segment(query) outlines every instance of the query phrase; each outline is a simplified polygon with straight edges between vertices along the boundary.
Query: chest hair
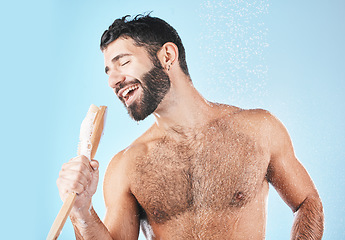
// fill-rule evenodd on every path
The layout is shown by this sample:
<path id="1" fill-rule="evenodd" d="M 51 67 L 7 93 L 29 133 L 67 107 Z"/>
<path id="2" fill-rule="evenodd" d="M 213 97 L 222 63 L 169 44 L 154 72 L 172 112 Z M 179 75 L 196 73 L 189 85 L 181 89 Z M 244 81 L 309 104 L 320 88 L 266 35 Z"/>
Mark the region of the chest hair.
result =
<path id="1" fill-rule="evenodd" d="M 225 121 L 217 120 L 200 129 L 183 140 L 178 142 L 168 137 L 163 138 L 153 144 L 146 156 L 142 156 L 136 159 L 136 166 L 133 170 L 133 192 L 145 212 L 157 223 L 163 223 L 187 211 L 193 211 L 196 215 L 204 209 L 218 211 L 231 211 L 242 207 L 255 197 L 257 191 L 264 180 L 267 168 L 263 160 L 264 156 L 263 149 L 254 138 L 243 132 L 228 126 Z"/>

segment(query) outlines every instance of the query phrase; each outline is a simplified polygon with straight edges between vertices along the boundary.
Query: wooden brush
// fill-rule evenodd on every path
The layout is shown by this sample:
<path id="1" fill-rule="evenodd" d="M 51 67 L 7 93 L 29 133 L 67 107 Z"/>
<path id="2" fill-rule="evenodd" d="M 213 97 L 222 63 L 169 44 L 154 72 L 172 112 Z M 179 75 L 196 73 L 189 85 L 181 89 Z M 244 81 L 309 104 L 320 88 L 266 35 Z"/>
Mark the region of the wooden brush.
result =
<path id="1" fill-rule="evenodd" d="M 102 135 L 105 121 L 107 106 L 102 106 L 98 107 L 92 104 L 89 109 L 86 116 L 81 124 L 78 149 L 78 155 L 84 155 L 89 158 L 89 160 L 93 159 L 96 153 L 99 143 L 100 139 Z M 57 239 L 62 229 L 73 206 L 76 199 L 76 193 L 70 193 L 64 202 L 54 222 L 46 239 L 49 240 L 53 240 Z"/>

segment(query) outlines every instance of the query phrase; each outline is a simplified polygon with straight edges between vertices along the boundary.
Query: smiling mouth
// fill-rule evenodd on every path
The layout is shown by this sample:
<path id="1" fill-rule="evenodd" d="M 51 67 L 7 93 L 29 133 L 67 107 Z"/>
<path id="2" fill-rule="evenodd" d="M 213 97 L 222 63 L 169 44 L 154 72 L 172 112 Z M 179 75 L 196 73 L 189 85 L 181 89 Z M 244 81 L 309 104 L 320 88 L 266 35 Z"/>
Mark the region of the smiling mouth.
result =
<path id="1" fill-rule="evenodd" d="M 122 89 L 118 92 L 118 97 L 122 98 L 127 107 L 128 106 L 135 100 L 136 93 L 139 88 L 140 84 L 135 84 L 126 87 Z"/>

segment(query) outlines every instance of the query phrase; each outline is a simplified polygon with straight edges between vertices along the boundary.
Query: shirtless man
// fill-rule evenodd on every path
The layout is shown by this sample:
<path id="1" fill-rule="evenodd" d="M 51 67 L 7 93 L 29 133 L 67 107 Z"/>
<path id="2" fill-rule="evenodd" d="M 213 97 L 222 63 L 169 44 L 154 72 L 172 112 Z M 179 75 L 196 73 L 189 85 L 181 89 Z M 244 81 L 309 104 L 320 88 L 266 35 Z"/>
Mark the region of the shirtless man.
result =
<path id="1" fill-rule="evenodd" d="M 273 185 L 282 198 L 295 214 L 294 222 L 290 239 L 321 239 L 323 232 L 323 207 L 317 191 L 309 175 L 295 156 L 290 138 L 284 126 L 266 110 L 245 110 L 237 107 L 209 102 L 203 98 L 193 86 L 186 64 L 184 48 L 178 35 L 172 27 L 162 20 L 148 16 L 139 16 L 132 20 L 125 18 L 116 20 L 102 36 L 101 45 L 105 60 L 105 70 L 109 77 L 109 85 L 124 104 L 133 120 L 142 120 L 152 113 L 155 117 L 155 123 L 128 147 L 114 156 L 107 169 L 104 181 L 104 195 L 107 212 L 103 223 L 92 207 L 91 199 L 97 188 L 99 163 L 93 159 L 90 163 L 86 157 L 79 156 L 64 164 L 57 182 L 62 200 L 72 191 L 79 193 L 70 215 L 78 239 L 138 239 L 140 225 L 147 239 L 256 239 L 265 239 L 266 209 L 269 184 Z"/>

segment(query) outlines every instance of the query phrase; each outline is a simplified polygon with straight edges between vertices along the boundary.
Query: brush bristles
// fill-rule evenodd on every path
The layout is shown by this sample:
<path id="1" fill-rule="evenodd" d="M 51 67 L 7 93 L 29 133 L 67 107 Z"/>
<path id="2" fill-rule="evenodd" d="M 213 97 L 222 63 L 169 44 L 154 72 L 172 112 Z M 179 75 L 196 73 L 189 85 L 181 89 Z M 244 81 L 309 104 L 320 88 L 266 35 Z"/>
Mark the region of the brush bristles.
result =
<path id="1" fill-rule="evenodd" d="M 83 155 L 89 158 L 90 160 L 91 156 L 91 152 L 92 148 L 91 138 L 94 126 L 94 121 L 98 111 L 99 111 L 99 108 L 93 104 L 92 104 L 89 109 L 86 116 L 83 121 L 81 125 L 80 132 L 78 148 L 78 155 Z"/>

